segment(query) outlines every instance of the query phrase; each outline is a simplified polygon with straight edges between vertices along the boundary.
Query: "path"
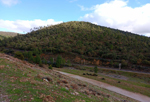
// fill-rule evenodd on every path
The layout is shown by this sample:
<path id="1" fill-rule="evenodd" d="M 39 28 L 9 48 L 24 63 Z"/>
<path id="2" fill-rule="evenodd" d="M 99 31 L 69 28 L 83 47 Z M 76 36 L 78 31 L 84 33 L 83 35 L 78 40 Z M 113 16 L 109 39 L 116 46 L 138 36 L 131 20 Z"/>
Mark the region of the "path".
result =
<path id="1" fill-rule="evenodd" d="M 79 80 L 87 82 L 94 85 L 98 86 L 102 88 L 104 88 L 109 90 L 123 95 L 131 98 L 142 102 L 150 102 L 150 97 L 142 95 L 143 94 L 134 93 L 120 88 L 107 84 L 102 82 L 87 78 L 76 75 L 63 72 L 59 71 L 56 71 L 55 69 L 55 71 L 68 76 Z"/>
<path id="2" fill-rule="evenodd" d="M 101 69 L 106 69 L 113 70 L 126 72 L 130 72 L 142 74 L 150 74 L 150 72 L 145 72 L 135 71 L 124 69 L 118 70 L 120 69 L 108 67 L 98 66 L 97 67 Z M 89 67 L 96 67 L 93 65 L 89 65 L 75 64 L 71 64 L 74 65 L 82 66 Z"/>

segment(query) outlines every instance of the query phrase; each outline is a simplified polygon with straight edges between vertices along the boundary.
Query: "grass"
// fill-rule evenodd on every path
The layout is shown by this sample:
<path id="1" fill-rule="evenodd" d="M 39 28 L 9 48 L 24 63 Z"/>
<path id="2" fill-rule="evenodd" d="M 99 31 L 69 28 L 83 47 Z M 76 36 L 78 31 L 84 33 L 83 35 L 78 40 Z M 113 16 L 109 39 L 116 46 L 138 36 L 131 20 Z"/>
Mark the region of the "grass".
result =
<path id="1" fill-rule="evenodd" d="M 93 89 L 98 90 L 104 94 L 104 95 L 99 97 L 92 95 L 86 95 L 85 93 L 79 92 L 78 91 L 79 95 L 76 95 L 70 94 L 78 90 L 68 89 L 70 90 L 67 89 L 63 86 L 57 84 L 57 81 L 62 79 L 57 76 L 56 73 L 52 72 L 48 68 L 47 70 L 33 69 L 35 68 L 32 69 L 26 66 L 24 66 L 20 63 L 17 63 L 9 61 L 5 59 L 0 58 L 0 66 L 3 65 L 6 67 L 0 69 L 0 90 L 3 94 L 8 95 L 8 97 L 10 100 L 10 102 L 19 102 L 17 101 L 26 102 L 44 102 L 42 101 L 46 98 L 41 98 L 42 93 L 43 94 L 46 96 L 50 95 L 51 96 L 53 101 L 58 102 L 79 102 L 84 100 L 86 102 L 100 102 L 98 101 L 105 102 L 109 102 L 109 101 L 113 102 L 117 102 L 119 101 L 112 97 L 116 97 L 120 99 L 120 96 L 122 100 L 129 99 L 129 98 L 123 96 L 109 91 L 95 86 L 90 86 L 92 85 L 82 82 L 79 83 L 85 84 L 90 88 L 95 88 Z M 37 74 L 40 74 L 41 76 L 45 76 L 49 77 L 53 79 L 53 82 L 47 82 L 49 83 L 44 82 L 41 78 L 37 77 Z M 76 80 L 75 80 L 64 78 L 67 80 L 71 80 L 71 82 L 67 81 L 70 83 L 74 84 L 80 81 Z M 110 94 L 114 96 L 109 98 L 105 96 L 105 94 Z M 131 99 L 130 99 L 130 100 L 134 101 Z"/>
<path id="2" fill-rule="evenodd" d="M 136 92 L 136 93 L 140 93 L 142 94 L 150 97 L 150 75 L 142 74 L 133 73 L 129 72 L 115 71 L 107 69 L 100 69 L 99 72 L 98 76 L 96 78 L 95 76 L 83 75 L 83 73 L 92 73 L 88 71 L 92 69 L 89 67 L 88 66 L 87 70 L 74 70 L 67 68 L 58 68 L 60 69 L 56 68 L 56 70 L 57 70 L 69 73 L 74 74 L 85 77 L 100 81 L 107 83 L 111 85 L 125 89 L 129 91 Z M 129 78 L 127 80 L 123 80 L 110 77 L 106 76 L 100 73 L 110 74 L 123 75 L 127 77 Z M 105 80 L 101 80 L 101 78 L 105 78 Z M 118 83 L 119 80 L 122 83 Z"/>

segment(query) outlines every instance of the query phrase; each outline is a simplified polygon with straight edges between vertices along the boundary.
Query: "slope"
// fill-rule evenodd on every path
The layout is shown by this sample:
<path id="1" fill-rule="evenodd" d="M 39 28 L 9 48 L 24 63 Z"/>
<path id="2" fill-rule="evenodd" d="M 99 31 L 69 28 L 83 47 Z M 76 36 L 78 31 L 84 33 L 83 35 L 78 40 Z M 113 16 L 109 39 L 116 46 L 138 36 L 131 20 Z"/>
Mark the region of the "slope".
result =
<path id="1" fill-rule="evenodd" d="M 90 102 L 92 101 L 97 102 L 101 101 L 102 102 L 117 102 L 128 101 L 137 102 L 134 100 L 129 98 L 113 92 L 95 86 L 75 79 L 66 76 L 54 71 L 47 68 L 48 67 L 42 68 L 37 66 L 29 63 L 25 61 L 20 60 L 4 54 L 0 54 L 0 101 L 10 101 L 14 102 L 19 101 L 25 102 L 29 101 L 36 102 Z M 44 78 L 48 80 L 43 81 Z"/>
<path id="2" fill-rule="evenodd" d="M 0 31 L 0 35 L 7 37 L 12 37 L 17 36 L 18 33 L 12 32 L 8 32 Z"/>
<path id="3" fill-rule="evenodd" d="M 65 53 L 70 58 L 69 56 L 78 56 L 81 60 L 77 62 L 80 63 L 83 59 L 88 64 L 102 65 L 107 66 L 118 67 L 118 63 L 122 63 L 122 67 L 131 69 L 134 68 L 138 68 L 132 65 L 139 65 L 138 69 L 140 69 L 142 65 L 143 66 L 150 66 L 150 38 L 143 36 L 138 35 L 128 32 L 122 31 L 115 29 L 105 27 L 92 24 L 88 22 L 84 22 L 72 21 L 73 22 L 68 22 L 50 26 L 46 27 L 42 27 L 36 28 L 31 32 L 25 35 L 19 35 L 13 38 L 9 38 L 4 40 L 0 42 L 0 46 L 2 47 L 18 49 L 19 50 L 23 50 L 32 51 L 36 49 L 40 50 L 45 54 L 49 53 L 56 54 L 60 54 Z M 94 64 L 93 60 L 97 60 Z M 74 61 L 76 60 L 71 60 Z"/>

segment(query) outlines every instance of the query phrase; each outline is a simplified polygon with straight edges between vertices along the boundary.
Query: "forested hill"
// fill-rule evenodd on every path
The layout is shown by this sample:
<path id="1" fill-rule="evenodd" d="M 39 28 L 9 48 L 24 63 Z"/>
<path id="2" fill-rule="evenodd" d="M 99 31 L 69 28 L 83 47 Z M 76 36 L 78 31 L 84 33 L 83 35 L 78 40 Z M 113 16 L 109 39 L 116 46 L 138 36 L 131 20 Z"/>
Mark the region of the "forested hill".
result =
<path id="1" fill-rule="evenodd" d="M 148 37 L 137 35 L 132 33 L 119 30 L 96 25 L 92 24 L 88 22 L 83 22 L 74 21 L 70 22 L 62 23 L 60 24 L 47 27 L 40 27 L 27 34 L 23 35 L 19 35 L 12 38 L 8 38 L 4 40 L 0 41 L 0 46 L 2 47 L 11 48 L 30 51 L 33 50 L 37 48 L 41 50 L 45 53 L 51 52 L 56 54 L 57 53 L 68 53 L 77 54 L 83 57 L 83 56 L 106 59 L 123 61 L 125 63 L 129 63 L 143 65 L 150 65 L 150 38 Z"/>

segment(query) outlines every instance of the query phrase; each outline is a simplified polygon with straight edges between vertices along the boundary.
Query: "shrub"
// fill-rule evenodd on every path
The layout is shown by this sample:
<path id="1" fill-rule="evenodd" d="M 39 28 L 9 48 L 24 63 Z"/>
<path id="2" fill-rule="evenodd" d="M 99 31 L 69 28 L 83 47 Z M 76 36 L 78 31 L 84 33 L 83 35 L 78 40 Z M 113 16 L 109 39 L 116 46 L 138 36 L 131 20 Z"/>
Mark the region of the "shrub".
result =
<path id="1" fill-rule="evenodd" d="M 42 67 L 43 67 L 42 61 L 40 59 L 39 66 Z"/>
<path id="2" fill-rule="evenodd" d="M 69 61 L 68 59 L 67 64 L 70 68 L 71 64 L 70 59 Z"/>
<path id="3" fill-rule="evenodd" d="M 127 67 L 128 66 L 128 62 L 125 60 L 121 60 L 121 67 Z"/>
<path id="4" fill-rule="evenodd" d="M 150 61 L 146 60 L 142 61 L 143 64 L 150 65 Z"/>
<path id="5" fill-rule="evenodd" d="M 53 65 L 49 65 L 48 69 L 49 67 L 49 69 L 53 69 L 52 66 Z"/>
<path id="6" fill-rule="evenodd" d="M 62 57 L 60 55 L 57 57 L 56 64 L 57 69 L 58 68 L 62 67 Z"/>
<path id="7" fill-rule="evenodd" d="M 15 53 L 15 57 L 20 59 L 23 60 L 24 60 L 24 57 L 22 53 L 18 51 L 16 52 Z"/>
<path id="8" fill-rule="evenodd" d="M 94 72 L 97 73 L 98 71 L 98 69 L 96 65 L 94 68 Z"/>

